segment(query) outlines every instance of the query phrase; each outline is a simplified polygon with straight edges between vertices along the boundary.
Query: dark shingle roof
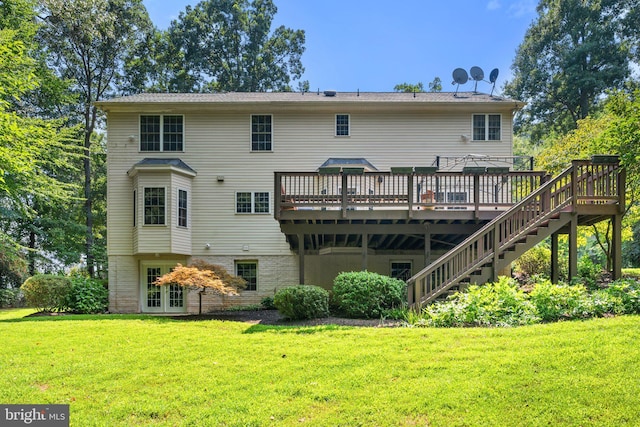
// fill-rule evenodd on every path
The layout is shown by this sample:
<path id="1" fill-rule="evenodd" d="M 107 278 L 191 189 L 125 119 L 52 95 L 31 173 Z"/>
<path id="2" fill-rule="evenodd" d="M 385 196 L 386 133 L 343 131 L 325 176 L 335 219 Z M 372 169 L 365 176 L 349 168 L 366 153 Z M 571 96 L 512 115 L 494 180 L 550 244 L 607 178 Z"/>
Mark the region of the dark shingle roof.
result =
<path id="1" fill-rule="evenodd" d="M 144 169 L 148 167 L 155 168 L 153 167 L 161 168 L 166 167 L 175 168 L 186 172 L 190 174 L 196 175 L 196 171 L 180 159 L 178 158 L 170 158 L 166 159 L 158 158 L 145 158 L 132 166 L 130 171 Z"/>

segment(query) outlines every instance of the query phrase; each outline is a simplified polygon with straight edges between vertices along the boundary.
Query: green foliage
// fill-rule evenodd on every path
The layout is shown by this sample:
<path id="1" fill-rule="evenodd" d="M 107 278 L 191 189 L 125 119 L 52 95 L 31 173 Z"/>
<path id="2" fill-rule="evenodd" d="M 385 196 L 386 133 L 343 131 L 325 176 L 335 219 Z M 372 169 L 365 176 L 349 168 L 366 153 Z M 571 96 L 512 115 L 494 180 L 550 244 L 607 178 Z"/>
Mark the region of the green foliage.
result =
<path id="1" fill-rule="evenodd" d="M 108 307 L 108 289 L 104 281 L 81 276 L 71 277 L 71 289 L 67 298 L 66 305 L 69 311 L 85 314 L 100 313 L 107 311 Z"/>
<path id="2" fill-rule="evenodd" d="M 627 5 L 620 1 L 574 0 L 541 0 L 538 6 L 538 17 L 529 28 L 517 51 L 513 64 L 514 78 L 505 85 L 505 95 L 528 103 L 516 120 L 516 132 L 528 134 L 534 142 L 539 143 L 543 136 L 553 133 L 562 134 L 576 127 L 578 121 L 588 116 L 601 96 L 608 90 L 619 87 L 630 74 L 629 61 L 633 54 L 625 40 L 624 32 L 631 27 L 626 25 Z"/>
<path id="3" fill-rule="evenodd" d="M 16 307 L 20 307 L 23 305 L 23 301 L 24 297 L 20 289 L 8 288 L 0 288 L 0 308 Z"/>
<path id="4" fill-rule="evenodd" d="M 510 278 L 500 277 L 499 281 L 481 286 L 470 286 L 466 292 L 460 292 L 453 295 L 445 303 L 437 303 L 425 308 L 425 312 L 427 319 L 426 324 L 432 326 L 446 327 L 459 326 L 515 326 L 535 323 L 539 320 L 534 306 L 528 301 L 525 293 L 519 289 L 516 281 Z"/>
<path id="5" fill-rule="evenodd" d="M 598 264 L 593 262 L 590 257 L 584 256 L 579 259 L 578 264 L 578 281 L 583 284 L 589 289 L 598 289 L 598 282 L 603 272 L 602 266 Z"/>
<path id="6" fill-rule="evenodd" d="M 38 274 L 27 279 L 21 288 L 26 300 L 28 306 L 36 308 L 40 311 L 48 312 L 57 311 L 64 311 L 67 307 L 67 300 L 70 294 L 72 288 L 71 279 L 67 277 L 55 275 Z"/>
<path id="7" fill-rule="evenodd" d="M 538 314 L 543 321 L 547 322 L 565 319 L 585 318 L 593 316 L 592 306 L 589 301 L 587 289 L 582 285 L 555 285 L 548 281 L 543 281 L 536 284 L 530 294 L 530 299 L 536 308 Z"/>
<path id="8" fill-rule="evenodd" d="M 276 308 L 273 297 L 264 297 L 261 301 L 261 305 L 263 309 L 270 310 L 276 309 Z"/>
<path id="9" fill-rule="evenodd" d="M 551 250 L 547 247 L 543 245 L 537 245 L 526 252 L 517 259 L 514 263 L 514 269 L 516 272 L 530 276 L 542 275 L 546 277 L 550 277 L 551 254 Z"/>
<path id="10" fill-rule="evenodd" d="M 607 287 L 590 292 L 583 284 L 571 285 L 564 284 L 554 285 L 548 280 L 539 278 L 529 293 L 523 292 L 512 279 L 501 277 L 499 281 L 481 286 L 472 286 L 465 292 L 456 293 L 445 301 L 438 302 L 426 307 L 421 311 L 410 310 L 405 313 L 404 319 L 409 326 L 457 327 L 462 326 L 513 326 L 555 321 L 640 313 L 640 286 L 637 281 L 628 279 L 615 281 Z"/>
<path id="11" fill-rule="evenodd" d="M 189 7 L 173 21 L 165 36 L 157 36 L 158 43 L 165 44 L 167 54 L 160 57 L 157 66 L 164 71 L 158 74 L 163 78 L 153 90 L 190 92 L 199 91 L 211 92 L 234 91 L 243 92 L 266 91 L 291 91 L 291 81 L 299 79 L 304 71 L 301 60 L 304 50 L 305 34 L 303 30 L 293 30 L 282 25 L 272 30 L 272 23 L 277 12 L 277 8 L 272 0 L 204 0 L 193 7 Z"/>
<path id="12" fill-rule="evenodd" d="M 396 92 L 412 93 L 415 92 L 424 92 L 424 86 L 422 82 L 419 82 L 415 84 L 408 83 L 404 82 L 405 83 L 398 84 L 394 86 L 393 90 Z"/>
<path id="13" fill-rule="evenodd" d="M 349 317 L 360 318 L 373 318 L 383 316 L 386 310 L 402 307 L 406 298 L 406 285 L 403 281 L 371 272 L 342 272 L 334 280 L 333 295 L 339 310 Z"/>
<path id="14" fill-rule="evenodd" d="M 317 286 L 309 285 L 299 285 L 281 289 L 277 291 L 274 297 L 274 305 L 285 318 L 293 320 L 301 320 L 325 317 L 329 316 L 328 302 L 329 296 L 326 290 Z"/>

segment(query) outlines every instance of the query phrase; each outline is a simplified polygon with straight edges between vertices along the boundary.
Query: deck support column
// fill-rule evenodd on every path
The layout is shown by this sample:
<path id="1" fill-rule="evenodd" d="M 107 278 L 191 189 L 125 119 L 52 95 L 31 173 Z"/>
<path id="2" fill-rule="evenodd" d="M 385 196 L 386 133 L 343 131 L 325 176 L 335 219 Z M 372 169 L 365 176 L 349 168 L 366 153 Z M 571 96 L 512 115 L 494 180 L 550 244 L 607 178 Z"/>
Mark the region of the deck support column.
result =
<path id="1" fill-rule="evenodd" d="M 568 279 L 570 282 L 572 278 L 577 276 L 578 272 L 577 247 L 577 230 L 578 218 L 577 213 L 573 213 L 570 223 L 569 236 L 568 235 L 569 245 L 569 270 Z"/>
<path id="2" fill-rule="evenodd" d="M 366 233 L 362 234 L 362 261 L 361 270 L 365 272 L 368 268 L 368 235 L 369 234 Z"/>
<path id="3" fill-rule="evenodd" d="M 612 263 L 611 267 L 612 269 L 611 273 L 614 280 L 620 279 L 622 276 L 622 250 L 621 246 L 622 236 L 622 214 L 618 214 L 613 216 L 611 220 L 613 225 L 612 230 Z"/>
<path id="4" fill-rule="evenodd" d="M 303 285 L 305 281 L 304 272 L 305 268 L 304 264 L 305 252 L 304 238 L 304 234 L 298 234 L 298 238 L 299 246 L 298 250 L 299 270 L 299 284 Z"/>
<path id="5" fill-rule="evenodd" d="M 559 255 L 558 246 L 558 233 L 553 233 L 551 236 L 551 272 L 550 270 L 551 277 L 551 281 L 553 284 L 557 284 L 559 279 L 559 266 L 558 259 Z"/>
<path id="6" fill-rule="evenodd" d="M 426 230 L 424 234 L 424 265 L 425 267 L 429 265 L 430 265 L 431 253 L 431 234 L 428 223 L 426 226 Z"/>

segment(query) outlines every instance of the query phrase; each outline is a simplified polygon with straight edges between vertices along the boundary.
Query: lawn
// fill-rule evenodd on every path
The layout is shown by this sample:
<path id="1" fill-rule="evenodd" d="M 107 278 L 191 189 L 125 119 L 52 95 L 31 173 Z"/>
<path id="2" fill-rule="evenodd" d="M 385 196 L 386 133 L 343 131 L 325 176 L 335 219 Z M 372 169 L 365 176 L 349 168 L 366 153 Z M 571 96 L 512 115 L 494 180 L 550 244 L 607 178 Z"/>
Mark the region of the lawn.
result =
<path id="1" fill-rule="evenodd" d="M 640 425 L 640 316 L 631 316 L 499 329 L 360 328 L 328 326 L 306 327 L 277 327 L 218 321 L 180 321 L 150 316 L 67 316 L 56 318 L 22 318 L 29 310 L 0 310 L 0 403 L 70 403 L 71 426 L 189 425 L 194 426 L 533 426 L 549 425 L 578 426 L 609 426 Z"/>

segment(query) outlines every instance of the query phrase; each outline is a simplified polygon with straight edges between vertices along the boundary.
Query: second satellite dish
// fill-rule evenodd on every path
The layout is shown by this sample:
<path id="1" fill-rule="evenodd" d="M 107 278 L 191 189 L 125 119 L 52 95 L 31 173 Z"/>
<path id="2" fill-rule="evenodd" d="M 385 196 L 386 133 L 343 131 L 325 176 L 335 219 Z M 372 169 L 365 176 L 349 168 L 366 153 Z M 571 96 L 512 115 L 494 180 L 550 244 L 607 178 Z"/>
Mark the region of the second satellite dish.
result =
<path id="1" fill-rule="evenodd" d="M 472 77 L 475 82 L 474 91 L 474 93 L 477 93 L 477 82 L 483 80 L 484 76 L 484 72 L 480 67 L 476 66 L 475 66 L 470 69 L 471 78 Z"/>

